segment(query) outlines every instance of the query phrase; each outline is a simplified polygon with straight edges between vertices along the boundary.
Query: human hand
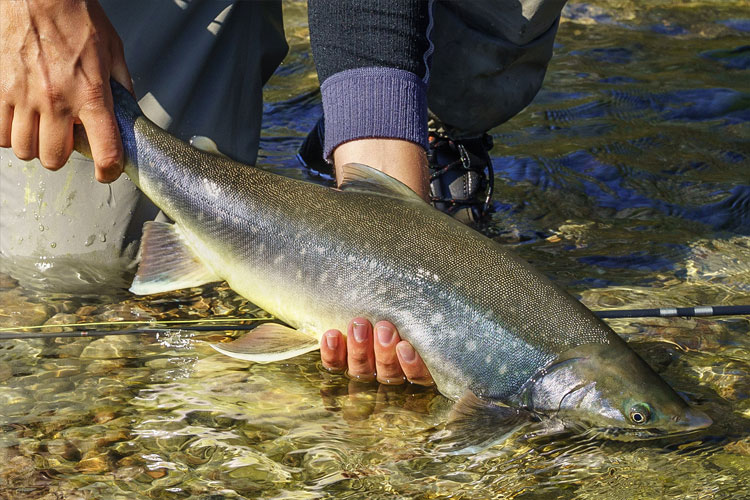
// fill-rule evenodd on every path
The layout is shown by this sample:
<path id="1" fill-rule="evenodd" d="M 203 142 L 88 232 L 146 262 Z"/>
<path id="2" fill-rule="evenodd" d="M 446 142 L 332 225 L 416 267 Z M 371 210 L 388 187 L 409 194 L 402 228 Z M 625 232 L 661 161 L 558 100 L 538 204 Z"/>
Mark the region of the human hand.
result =
<path id="1" fill-rule="evenodd" d="M 419 355 L 407 341 L 402 341 L 394 325 L 386 320 L 376 323 L 374 336 L 372 324 L 366 319 L 359 317 L 349 322 L 346 339 L 339 330 L 329 330 L 322 336 L 320 349 L 322 365 L 330 371 L 347 372 L 348 376 L 364 381 L 376 379 L 383 384 L 397 385 L 404 383 L 405 379 L 420 385 L 432 385 L 434 382 L 426 366 Z"/>
<path id="2" fill-rule="evenodd" d="M 81 122 L 86 130 L 95 166 L 95 178 L 101 182 L 113 182 L 122 173 L 123 157 L 122 143 L 115 118 L 109 80 L 113 78 L 133 92 L 131 80 L 124 58 L 122 43 L 97 0 L 27 0 L 23 1 L 0 1 L 0 126 L 0 147 L 11 147 L 18 158 L 28 160 L 38 157 L 45 168 L 55 171 L 64 165 L 73 150 L 73 123 Z"/>

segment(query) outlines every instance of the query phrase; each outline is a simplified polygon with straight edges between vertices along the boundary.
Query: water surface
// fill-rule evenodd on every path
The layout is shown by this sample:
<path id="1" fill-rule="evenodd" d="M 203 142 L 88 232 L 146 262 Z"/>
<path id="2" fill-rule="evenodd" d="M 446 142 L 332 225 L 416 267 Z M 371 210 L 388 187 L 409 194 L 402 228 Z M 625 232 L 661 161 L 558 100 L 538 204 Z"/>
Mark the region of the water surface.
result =
<path id="1" fill-rule="evenodd" d="M 518 435 L 477 454 L 449 455 L 431 439 L 442 424 L 445 401 L 433 391 L 412 387 L 389 388 L 357 384 L 319 370 L 317 353 L 269 366 L 222 358 L 204 343 L 224 336 L 186 331 L 158 336 L 0 341 L 0 498 L 169 499 L 300 498 L 512 498 L 527 499 L 744 498 L 750 490 L 750 326 L 748 317 L 726 318 L 614 320 L 609 323 L 681 393 L 715 420 L 713 427 L 693 435 L 639 444 L 565 439 L 530 443 Z M 492 131 L 496 213 L 482 231 L 514 249 L 593 308 L 750 304 L 750 67 L 748 2 L 722 0 L 691 2 L 625 0 L 568 4 L 544 88 L 535 101 L 516 118 Z M 222 285 L 136 299 L 115 285 L 76 296 L 27 290 L 0 274 L 0 326 L 100 322 L 262 317 L 264 313 Z M 266 90 L 266 127 L 259 163 L 275 172 L 310 180 L 294 160 L 294 152 L 321 112 L 302 2 L 285 4 L 291 53 Z"/>

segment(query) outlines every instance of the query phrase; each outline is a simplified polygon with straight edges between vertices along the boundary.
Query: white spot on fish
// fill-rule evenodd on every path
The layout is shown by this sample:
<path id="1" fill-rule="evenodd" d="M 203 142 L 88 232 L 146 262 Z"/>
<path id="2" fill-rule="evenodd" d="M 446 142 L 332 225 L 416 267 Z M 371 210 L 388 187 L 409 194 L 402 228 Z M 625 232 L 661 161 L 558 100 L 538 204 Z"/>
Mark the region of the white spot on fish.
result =
<path id="1" fill-rule="evenodd" d="M 477 347 L 477 343 L 475 341 L 471 340 L 466 343 L 466 347 L 468 351 L 475 351 Z"/>
<path id="2" fill-rule="evenodd" d="M 432 318 L 432 320 L 433 324 L 437 324 L 436 325 L 441 323 L 444 321 L 444 317 L 442 313 L 435 313 Z"/>
<path id="3" fill-rule="evenodd" d="M 325 271 L 321 273 L 319 277 L 319 281 L 321 284 L 325 284 L 328 280 L 328 273 L 329 272 Z"/>
<path id="4" fill-rule="evenodd" d="M 498 372 L 500 375 L 504 375 L 507 371 L 508 370 L 506 365 L 501 365 L 498 370 Z"/>
<path id="5" fill-rule="evenodd" d="M 210 196 L 217 198 L 221 195 L 221 189 L 219 185 L 215 182 L 205 177 L 202 181 L 205 192 Z"/>
<path id="6" fill-rule="evenodd" d="M 490 364 L 492 361 L 492 357 L 489 353 L 485 358 L 485 360 L 486 364 Z"/>
<path id="7" fill-rule="evenodd" d="M 273 260 L 274 265 L 278 265 L 284 260 L 284 256 L 280 254 Z"/>
<path id="8" fill-rule="evenodd" d="M 299 254 L 301 255 L 305 255 L 307 252 L 306 248 L 302 248 L 299 250 Z"/>

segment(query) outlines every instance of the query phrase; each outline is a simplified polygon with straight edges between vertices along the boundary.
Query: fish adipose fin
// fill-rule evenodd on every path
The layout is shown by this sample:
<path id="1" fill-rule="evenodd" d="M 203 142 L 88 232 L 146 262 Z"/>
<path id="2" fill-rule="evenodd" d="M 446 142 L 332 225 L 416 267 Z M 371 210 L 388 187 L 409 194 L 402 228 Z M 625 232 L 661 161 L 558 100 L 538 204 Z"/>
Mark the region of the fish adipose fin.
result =
<path id="1" fill-rule="evenodd" d="M 339 187 L 340 191 L 357 191 L 411 201 L 417 201 L 424 204 L 424 200 L 406 185 L 392 177 L 371 167 L 361 164 L 353 163 L 349 163 L 341 167 L 341 181 Z"/>
<path id="2" fill-rule="evenodd" d="M 535 420 L 534 415 L 525 410 L 497 405 L 476 396 L 473 392 L 467 391 L 454 405 L 449 415 L 445 430 L 436 434 L 433 438 L 437 443 L 441 451 L 453 454 L 477 453 L 505 439 L 522 425 Z"/>
<path id="3" fill-rule="evenodd" d="M 194 254 L 186 245 L 175 224 L 151 221 L 145 223 L 141 244 L 141 259 L 137 273 L 130 289 L 132 293 L 139 295 L 147 295 L 198 286 L 221 279 L 197 260 Z"/>
<path id="4" fill-rule="evenodd" d="M 265 323 L 252 330 L 247 334 L 231 342 L 210 344 L 216 351 L 231 357 L 261 363 L 279 361 L 295 357 L 320 348 L 317 339 L 298 330 L 276 323 Z"/>

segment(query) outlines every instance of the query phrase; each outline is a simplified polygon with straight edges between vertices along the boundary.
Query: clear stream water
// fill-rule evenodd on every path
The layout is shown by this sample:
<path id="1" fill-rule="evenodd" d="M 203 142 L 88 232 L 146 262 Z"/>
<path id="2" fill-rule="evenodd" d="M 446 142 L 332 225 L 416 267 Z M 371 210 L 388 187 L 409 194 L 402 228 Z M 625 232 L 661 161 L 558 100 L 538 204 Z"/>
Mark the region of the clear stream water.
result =
<path id="1" fill-rule="evenodd" d="M 218 356 L 203 342 L 224 336 L 183 331 L 160 336 L 0 341 L 0 499 L 466 498 L 571 499 L 750 499 L 750 318 L 730 318 L 611 320 L 611 325 L 683 395 L 714 418 L 714 426 L 691 436 L 638 443 L 561 440 L 530 443 L 516 436 L 475 455 L 448 455 L 430 439 L 441 426 L 443 399 L 430 389 L 360 385 L 320 370 L 316 352 L 283 364 L 255 365 Z M 593 308 L 750 304 L 750 4 L 745 1 L 601 1 L 568 4 L 543 92 L 520 115 L 495 130 L 496 212 L 483 232 L 514 249 Z M 138 321 L 263 316 L 262 312 L 222 285 L 139 299 L 114 286 L 90 296 L 32 292 L 3 275 L 0 279 L 0 327 L 91 321 Z M 303 2 L 285 4 L 291 53 L 267 88 L 266 123 L 260 162 L 267 169 L 306 179 L 293 157 L 297 147 L 320 113 L 317 83 L 310 55 Z"/>

